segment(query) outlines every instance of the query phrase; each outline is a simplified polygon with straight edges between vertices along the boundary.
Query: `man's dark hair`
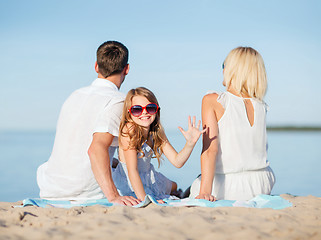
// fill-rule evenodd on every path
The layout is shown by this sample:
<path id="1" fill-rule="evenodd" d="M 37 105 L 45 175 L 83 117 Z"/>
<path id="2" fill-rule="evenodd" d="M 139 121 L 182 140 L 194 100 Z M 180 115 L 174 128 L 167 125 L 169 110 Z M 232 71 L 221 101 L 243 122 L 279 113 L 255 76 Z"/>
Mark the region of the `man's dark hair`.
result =
<path id="1" fill-rule="evenodd" d="M 115 41 L 107 41 L 100 45 L 98 49 L 97 50 L 97 63 L 99 68 L 99 72 L 102 76 L 106 78 L 114 74 L 120 73 L 128 63 L 128 54 L 129 56 L 128 50 L 122 43 Z"/>

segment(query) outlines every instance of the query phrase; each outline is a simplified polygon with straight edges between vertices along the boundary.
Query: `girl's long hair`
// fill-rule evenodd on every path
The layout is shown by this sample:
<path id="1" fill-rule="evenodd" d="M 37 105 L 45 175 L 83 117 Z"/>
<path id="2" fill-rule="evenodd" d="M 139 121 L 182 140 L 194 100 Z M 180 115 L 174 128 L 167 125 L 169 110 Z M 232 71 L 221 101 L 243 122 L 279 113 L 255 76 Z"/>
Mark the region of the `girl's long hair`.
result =
<path id="1" fill-rule="evenodd" d="M 263 59 L 259 53 L 254 49 L 250 47 L 239 47 L 234 49 L 229 53 L 224 62 L 224 81 L 226 85 L 227 89 L 231 86 L 235 89 L 237 93 L 241 94 L 241 93 L 249 95 L 249 96 L 257 99 L 262 100 L 266 92 L 267 86 L 267 80 L 265 67 Z"/>
<path id="2" fill-rule="evenodd" d="M 136 149 L 137 152 L 141 152 L 143 155 L 142 146 L 145 141 L 151 137 L 153 142 L 152 148 L 160 166 L 161 161 L 161 157 L 163 153 L 162 145 L 166 141 L 164 131 L 162 126 L 160 122 L 160 107 L 158 110 L 154 122 L 150 126 L 150 127 L 147 139 L 144 139 L 143 134 L 143 128 L 134 122 L 131 117 L 129 110 L 131 106 L 132 100 L 134 96 L 142 96 L 146 98 L 151 102 L 159 105 L 157 100 L 155 96 L 149 89 L 143 87 L 139 87 L 135 89 L 132 89 L 128 92 L 124 103 L 123 112 L 120 125 L 119 132 L 119 136 L 125 137 L 129 136 L 130 140 L 129 148 Z"/>

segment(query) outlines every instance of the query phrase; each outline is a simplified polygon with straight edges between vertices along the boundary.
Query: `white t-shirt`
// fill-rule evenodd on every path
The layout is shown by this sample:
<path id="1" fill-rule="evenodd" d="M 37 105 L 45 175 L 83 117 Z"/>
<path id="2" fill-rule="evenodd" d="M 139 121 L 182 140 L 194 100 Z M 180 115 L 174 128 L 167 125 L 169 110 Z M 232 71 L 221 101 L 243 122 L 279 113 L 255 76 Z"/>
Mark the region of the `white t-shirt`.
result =
<path id="1" fill-rule="evenodd" d="M 98 78 L 89 86 L 77 90 L 70 95 L 63 105 L 60 114 L 57 125 L 55 141 L 51 155 L 48 161 L 43 164 L 38 168 L 37 175 L 37 182 L 40 189 L 40 197 L 47 199 L 73 200 L 88 199 L 98 199 L 105 197 L 95 179 L 87 151 L 92 141 L 93 133 L 98 132 L 107 132 L 115 136 L 109 151 L 111 160 L 118 145 L 118 132 L 125 95 L 119 92 L 117 86 L 113 83 L 105 79 Z"/>

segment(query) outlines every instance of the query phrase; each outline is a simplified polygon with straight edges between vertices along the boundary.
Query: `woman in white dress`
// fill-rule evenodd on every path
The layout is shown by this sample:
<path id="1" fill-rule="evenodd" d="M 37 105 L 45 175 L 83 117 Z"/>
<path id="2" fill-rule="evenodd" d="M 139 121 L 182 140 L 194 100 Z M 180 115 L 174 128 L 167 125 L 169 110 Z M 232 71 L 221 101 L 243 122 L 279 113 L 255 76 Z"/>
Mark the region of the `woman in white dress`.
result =
<path id="1" fill-rule="evenodd" d="M 223 72 L 224 78 L 223 83 L 227 91 L 222 93 L 211 93 L 204 96 L 202 102 L 202 119 L 203 129 L 207 128 L 207 132 L 203 134 L 203 147 L 201 157 L 201 175 L 192 183 L 190 197 L 195 198 L 213 201 L 216 199 L 237 200 L 248 200 L 260 194 L 270 194 L 275 181 L 275 177 L 267 159 L 266 117 L 267 107 L 263 100 L 267 87 L 267 81 L 265 68 L 263 60 L 260 54 L 252 48 L 248 47 L 238 47 L 230 52 L 223 64 Z"/>

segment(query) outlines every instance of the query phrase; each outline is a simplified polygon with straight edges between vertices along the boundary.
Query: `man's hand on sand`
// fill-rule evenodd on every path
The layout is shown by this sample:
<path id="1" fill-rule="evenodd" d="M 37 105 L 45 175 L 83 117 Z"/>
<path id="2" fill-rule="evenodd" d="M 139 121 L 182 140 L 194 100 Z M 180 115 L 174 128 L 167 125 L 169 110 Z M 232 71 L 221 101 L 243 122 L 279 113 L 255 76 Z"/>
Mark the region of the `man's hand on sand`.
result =
<path id="1" fill-rule="evenodd" d="M 116 203 L 122 205 L 129 206 L 133 206 L 139 204 L 140 202 L 139 200 L 131 196 L 117 196 L 119 197 L 115 197 L 115 198 L 109 201 L 112 203 Z"/>
<path id="2" fill-rule="evenodd" d="M 216 201 L 215 197 L 213 195 L 209 194 L 200 194 L 194 198 L 199 199 L 204 199 L 210 201 Z"/>

